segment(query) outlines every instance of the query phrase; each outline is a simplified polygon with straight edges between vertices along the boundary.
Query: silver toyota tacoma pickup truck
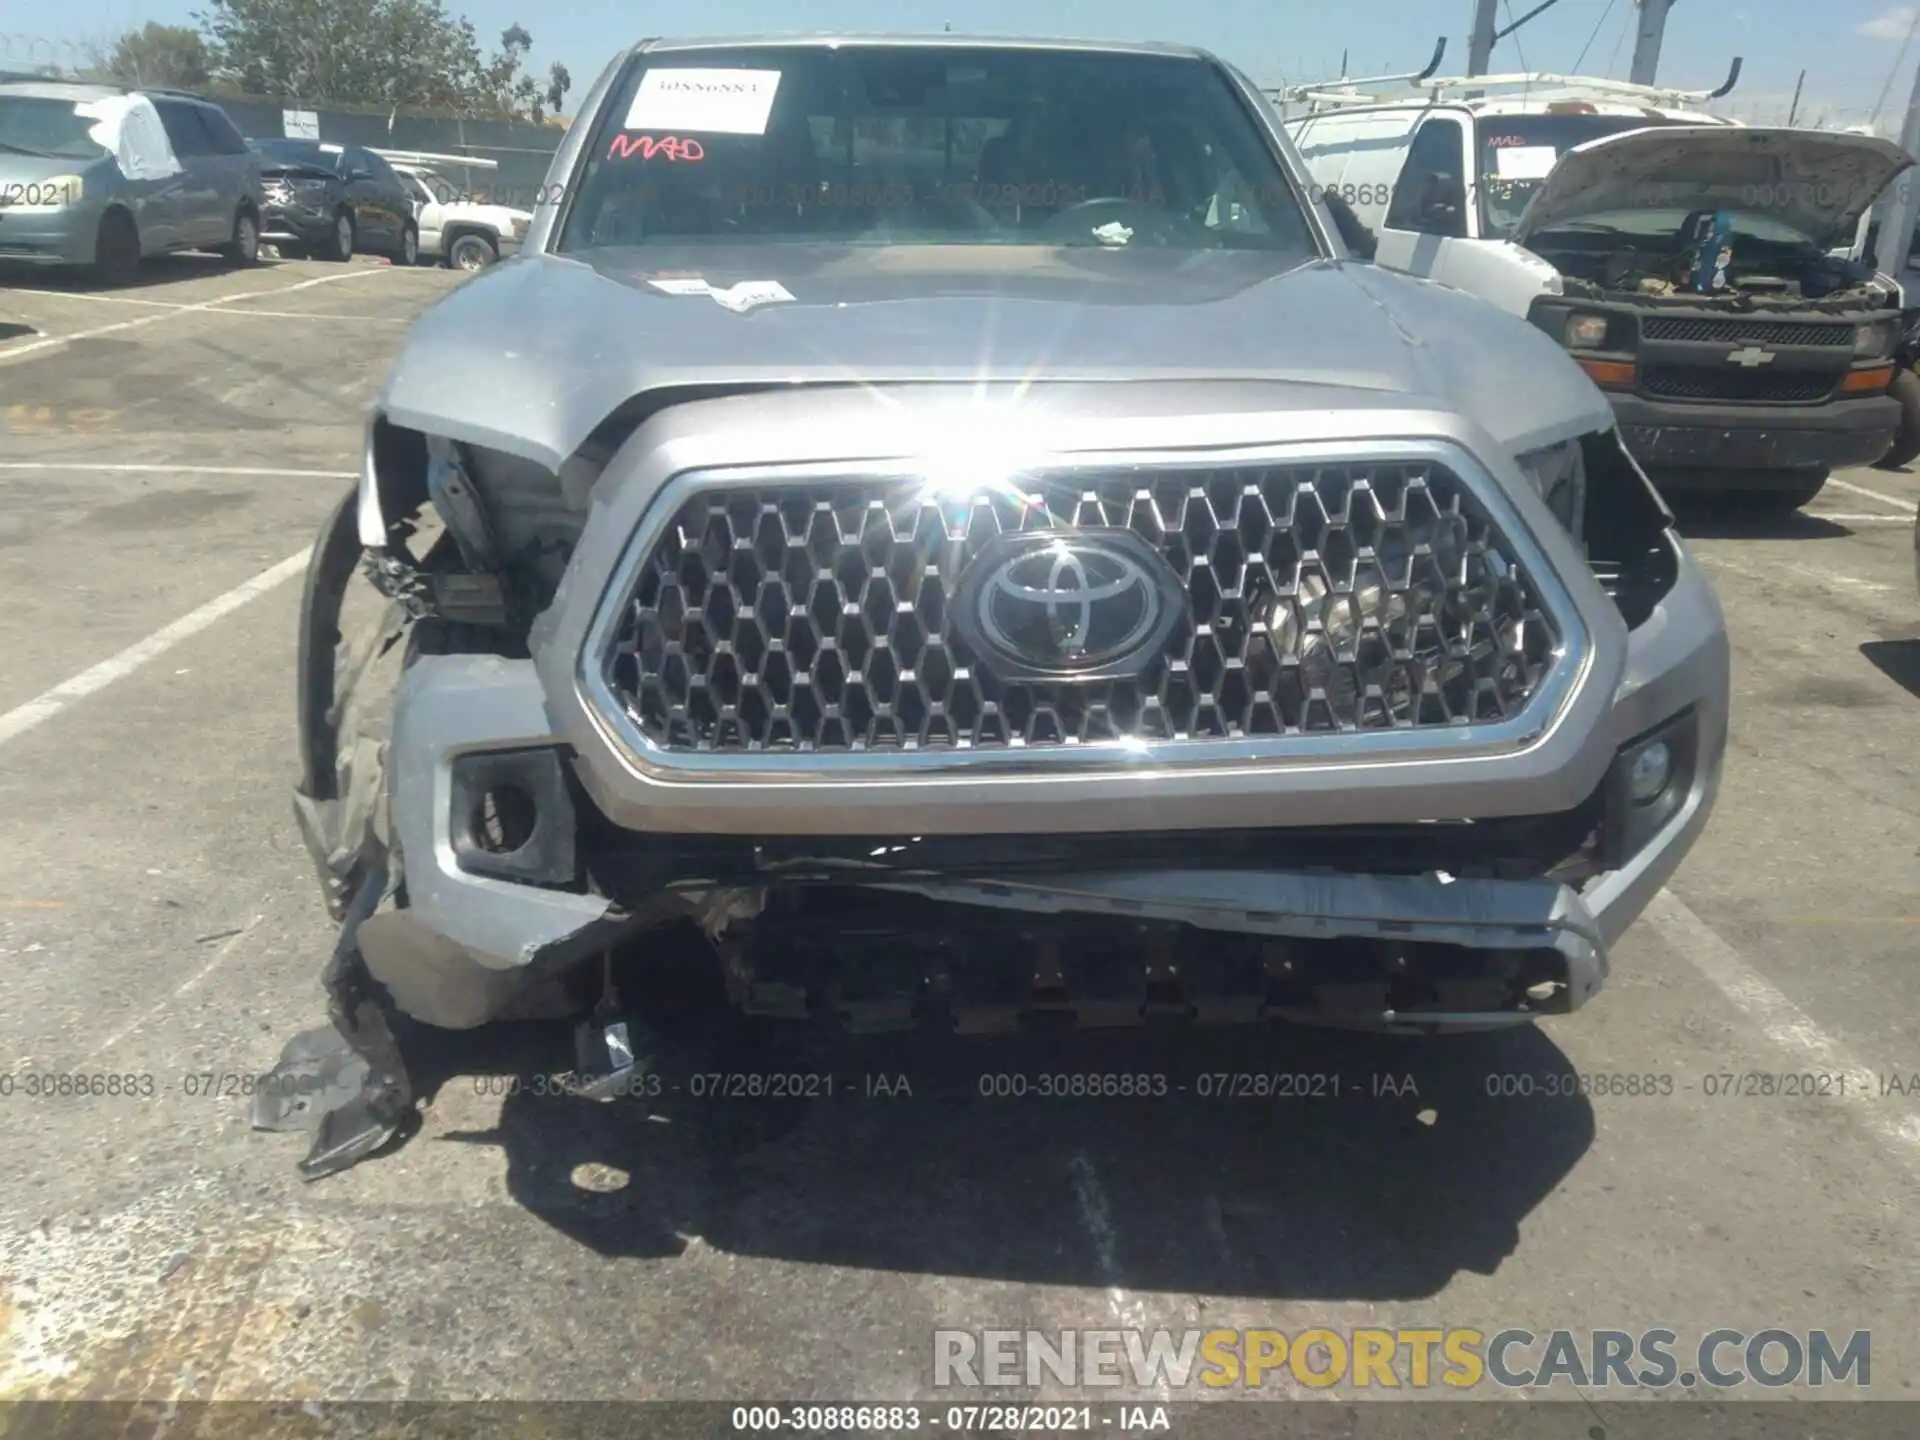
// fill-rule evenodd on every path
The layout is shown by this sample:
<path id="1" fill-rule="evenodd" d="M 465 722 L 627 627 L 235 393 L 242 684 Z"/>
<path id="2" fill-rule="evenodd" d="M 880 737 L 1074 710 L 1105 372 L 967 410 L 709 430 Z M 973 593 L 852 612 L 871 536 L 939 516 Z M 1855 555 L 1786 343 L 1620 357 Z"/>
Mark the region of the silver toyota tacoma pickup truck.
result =
<path id="1" fill-rule="evenodd" d="M 1004 1030 L 1043 1010 L 1092 1024 L 1270 1019 L 1425 1032 L 1508 1025 L 1581 1007 L 1606 981 L 1610 950 L 1699 836 L 1713 802 L 1727 734 L 1728 646 L 1716 598 L 1617 435 L 1607 399 L 1547 335 L 1464 294 L 1349 259 L 1269 105 L 1242 73 L 1203 52 L 1151 45 L 837 37 L 641 43 L 606 69 L 557 155 L 522 254 L 451 292 L 416 323 L 369 421 L 363 477 L 317 542 L 301 619 L 299 815 L 341 934 L 325 976 L 334 1028 L 296 1039 L 255 1110 L 263 1128 L 317 1127 L 305 1173 L 326 1174 L 386 1144 L 412 1111 L 402 1034 L 521 1017 L 577 1018 L 582 1093 L 606 1096 L 648 1063 L 650 1027 L 627 997 L 661 957 L 697 954 L 738 1009 L 854 1029 Z M 380 608 L 359 648 L 340 639 L 363 598 Z"/>

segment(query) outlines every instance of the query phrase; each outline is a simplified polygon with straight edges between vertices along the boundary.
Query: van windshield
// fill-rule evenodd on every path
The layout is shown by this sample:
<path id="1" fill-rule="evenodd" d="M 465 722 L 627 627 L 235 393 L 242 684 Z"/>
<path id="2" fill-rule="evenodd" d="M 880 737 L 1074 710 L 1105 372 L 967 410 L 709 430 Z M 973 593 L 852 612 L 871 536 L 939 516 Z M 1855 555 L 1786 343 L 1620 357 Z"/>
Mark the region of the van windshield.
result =
<path id="1" fill-rule="evenodd" d="M 1250 249 L 1312 256 L 1316 247 L 1297 196 L 1251 112 L 1217 68 L 1195 58 L 1036 48 L 886 45 L 756 47 L 637 57 L 602 111 L 583 171 L 573 187 L 558 248 L 564 254 L 599 248 L 714 239 L 750 243 L 1083 245 Z"/>
<path id="2" fill-rule="evenodd" d="M 0 154 L 13 154 L 52 159 L 95 160 L 109 152 L 90 137 L 90 131 L 99 121 L 79 114 L 73 101 L 54 98 L 0 94 Z"/>
<path id="3" fill-rule="evenodd" d="M 1512 235 L 1520 216 L 1562 153 L 1581 144 L 1627 131 L 1686 122 L 1661 117 L 1576 114 L 1549 114 L 1545 115 L 1483 116 L 1479 123 L 1478 187 L 1483 235 L 1500 239 Z"/>

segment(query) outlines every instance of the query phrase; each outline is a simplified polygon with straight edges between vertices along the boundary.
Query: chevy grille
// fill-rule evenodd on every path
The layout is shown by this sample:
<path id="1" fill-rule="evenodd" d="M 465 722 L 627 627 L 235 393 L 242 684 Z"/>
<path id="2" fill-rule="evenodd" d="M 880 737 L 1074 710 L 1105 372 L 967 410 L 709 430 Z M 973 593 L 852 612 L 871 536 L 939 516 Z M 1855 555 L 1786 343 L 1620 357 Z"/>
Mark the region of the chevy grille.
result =
<path id="1" fill-rule="evenodd" d="M 660 530 L 640 564 L 602 660 L 611 693 L 644 738 L 662 750 L 718 753 L 1037 748 L 1136 740 L 1179 741 L 1478 725 L 1512 718 L 1525 707 L 1554 660 L 1561 639 L 1512 548 L 1466 485 L 1441 465 L 1419 462 L 1177 469 L 1122 467 L 1024 476 L 1017 485 L 955 497 L 900 478 L 783 479 L 760 488 L 721 485 L 695 493 Z M 1133 678 L 1012 683 L 998 677 L 971 652 L 952 621 L 951 600 L 968 562 L 1005 531 L 1130 529 L 1163 558 L 1184 584 L 1188 612 Z"/>
<path id="2" fill-rule="evenodd" d="M 1641 337 L 1646 340 L 1738 344 L 1756 344 L 1764 346 L 1853 346 L 1856 328 L 1852 322 L 1797 322 L 1669 316 L 1642 316 Z"/>
<path id="3" fill-rule="evenodd" d="M 1642 371 L 1642 390 L 1649 396 L 1680 400 L 1782 403 L 1809 403 L 1827 400 L 1840 376 L 1836 373 L 1739 369 L 1725 364 L 1718 367 L 1666 365 L 1646 365 Z"/>

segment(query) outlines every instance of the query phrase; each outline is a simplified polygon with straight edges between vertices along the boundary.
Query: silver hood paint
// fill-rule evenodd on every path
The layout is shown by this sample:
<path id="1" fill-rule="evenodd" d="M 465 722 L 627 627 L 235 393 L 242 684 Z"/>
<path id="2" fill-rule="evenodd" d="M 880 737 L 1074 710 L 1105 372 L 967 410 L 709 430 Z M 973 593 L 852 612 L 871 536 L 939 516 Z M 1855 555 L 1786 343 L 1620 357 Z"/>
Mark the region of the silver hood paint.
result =
<path id="1" fill-rule="evenodd" d="M 1612 424 L 1607 400 L 1558 346 L 1535 328 L 1451 289 L 1366 266 L 1245 252 L 1109 251 L 1091 248 L 786 246 L 762 244 L 610 251 L 580 259 L 532 254 L 489 269 L 431 307 L 414 326 L 376 407 L 393 423 L 515 454 L 556 471 L 619 404 L 657 388 L 894 382 L 1261 381 L 1285 388 L 1287 408 L 1334 408 L 1410 396 L 1475 421 L 1511 453 Z M 793 298 L 734 311 L 707 294 L 663 294 L 650 280 L 699 277 L 716 289 L 776 280 Z"/>
<path id="2" fill-rule="evenodd" d="M 1769 216 L 1828 248 L 1849 240 L 1860 217 L 1887 185 L 1915 162 L 1896 143 L 1875 137 L 1797 129 L 1718 126 L 1661 126 L 1618 133 L 1575 146 L 1563 154 L 1520 216 L 1512 239 L 1520 244 L 1545 229 L 1587 216 L 1636 209 L 1734 210 Z"/>

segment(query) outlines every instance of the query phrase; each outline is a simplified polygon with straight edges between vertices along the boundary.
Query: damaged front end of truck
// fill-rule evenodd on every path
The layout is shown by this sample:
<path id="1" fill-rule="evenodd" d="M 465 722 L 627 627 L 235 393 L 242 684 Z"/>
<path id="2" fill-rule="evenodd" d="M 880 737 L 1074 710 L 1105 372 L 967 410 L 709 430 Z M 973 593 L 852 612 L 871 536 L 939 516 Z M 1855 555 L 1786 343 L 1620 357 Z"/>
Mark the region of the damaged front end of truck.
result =
<path id="1" fill-rule="evenodd" d="M 699 953 L 736 1011 L 859 1032 L 1009 1032 L 1046 1013 L 1088 1026 L 1281 1020 L 1418 1033 L 1509 1025 L 1578 1008 L 1604 985 L 1610 946 L 1706 819 L 1724 740 L 1724 637 L 1658 500 L 1609 429 L 1528 457 L 1540 512 L 1606 610 L 1590 620 L 1519 524 L 1437 478 L 1468 468 L 1464 454 L 1396 444 L 1397 463 L 1310 464 L 1253 456 L 1229 472 L 1137 454 L 1067 488 L 1048 469 L 943 502 L 897 467 L 874 488 L 817 487 L 806 463 L 745 489 L 684 478 L 739 423 L 804 452 L 826 413 L 872 409 L 865 390 L 794 395 L 744 387 L 630 404 L 557 467 L 376 418 L 361 487 L 335 508 L 314 551 L 301 617 L 298 818 L 340 935 L 323 977 L 332 1028 L 297 1037 L 255 1103 L 256 1126 L 314 1133 L 303 1173 L 317 1178 L 379 1150 L 414 1121 L 404 1027 L 475 1028 L 503 1019 L 573 1019 L 581 1094 L 623 1094 L 658 1038 L 632 993 L 657 956 Z M 1134 536 L 1181 564 L 1187 597 L 1159 671 L 1072 689 L 999 680 L 978 659 L 993 639 L 950 620 L 970 566 L 1004 539 L 1006 534 Z M 1426 740 L 1403 759 L 1379 749 L 1364 780 L 1342 750 Z M 1500 763 L 1469 792 L 1444 776 L 1476 758 Z M 1476 756 L 1458 743 L 1504 720 L 1509 739 Z M 1254 761 L 1195 766 L 1182 746 Z M 836 765 L 883 763 L 873 780 Z"/>

